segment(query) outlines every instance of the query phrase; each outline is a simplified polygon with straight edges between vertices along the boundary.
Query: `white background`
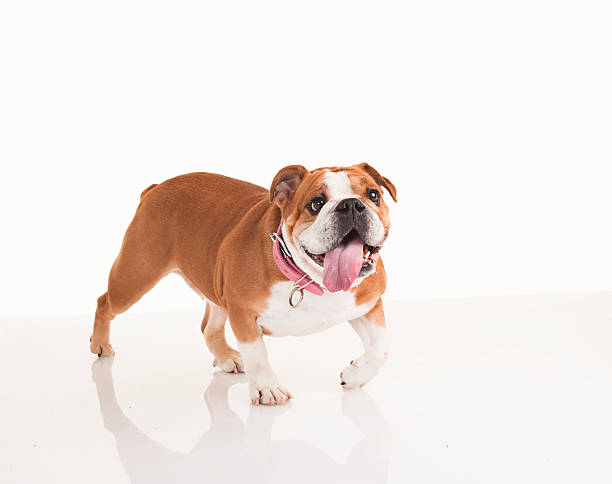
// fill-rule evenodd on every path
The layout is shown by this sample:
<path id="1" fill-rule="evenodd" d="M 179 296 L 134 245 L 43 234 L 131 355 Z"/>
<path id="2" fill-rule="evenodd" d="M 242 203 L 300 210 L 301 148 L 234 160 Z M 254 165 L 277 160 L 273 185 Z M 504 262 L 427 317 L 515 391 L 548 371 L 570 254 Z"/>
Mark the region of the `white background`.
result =
<path id="1" fill-rule="evenodd" d="M 66 1 L 42 2 L 5 0 L 0 6 L 0 105 L 1 315 L 93 313 L 96 297 L 104 292 L 107 274 L 144 187 L 187 171 L 215 171 L 268 186 L 276 171 L 286 164 L 300 162 L 310 167 L 368 161 L 397 185 L 399 202 L 392 210 L 393 230 L 383 256 L 389 271 L 389 298 L 436 298 L 523 293 L 603 291 L 612 289 L 611 167 L 612 151 L 612 3 L 587 1 L 341 2 Z M 201 301 L 179 280 L 167 279 L 135 306 L 134 312 L 202 307 Z"/>

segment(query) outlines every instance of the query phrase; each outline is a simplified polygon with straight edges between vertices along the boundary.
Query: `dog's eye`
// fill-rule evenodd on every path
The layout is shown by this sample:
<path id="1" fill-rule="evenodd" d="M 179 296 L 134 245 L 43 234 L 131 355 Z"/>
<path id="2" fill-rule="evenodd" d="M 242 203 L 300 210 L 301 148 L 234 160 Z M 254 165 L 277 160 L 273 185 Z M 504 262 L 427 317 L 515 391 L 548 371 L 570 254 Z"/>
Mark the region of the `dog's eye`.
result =
<path id="1" fill-rule="evenodd" d="M 323 206 L 325 203 L 325 199 L 321 196 L 317 196 L 319 197 L 315 197 L 310 200 L 307 206 L 308 211 L 313 215 L 317 214 Z"/>
<path id="2" fill-rule="evenodd" d="M 380 194 L 378 190 L 374 189 L 369 189 L 368 188 L 367 193 L 368 198 L 372 201 L 377 205 L 381 204 L 380 203 Z"/>

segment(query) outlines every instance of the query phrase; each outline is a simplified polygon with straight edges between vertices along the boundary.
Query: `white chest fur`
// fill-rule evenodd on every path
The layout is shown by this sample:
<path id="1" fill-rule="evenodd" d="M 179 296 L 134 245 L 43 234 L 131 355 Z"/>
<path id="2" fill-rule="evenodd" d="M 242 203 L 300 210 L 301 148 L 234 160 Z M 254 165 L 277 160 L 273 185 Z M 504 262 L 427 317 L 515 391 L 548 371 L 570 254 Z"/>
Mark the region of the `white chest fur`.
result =
<path id="1" fill-rule="evenodd" d="M 304 298 L 300 305 L 294 308 L 289 307 L 288 298 L 294 283 L 287 281 L 277 283 L 272 287 L 267 308 L 257 319 L 258 325 L 264 329 L 265 333 L 275 336 L 298 336 L 318 332 L 340 323 L 354 319 L 367 313 L 372 308 L 376 301 L 372 301 L 361 305 L 356 305 L 353 294 L 341 291 L 334 293 L 326 292 L 320 297 L 305 290 Z"/>

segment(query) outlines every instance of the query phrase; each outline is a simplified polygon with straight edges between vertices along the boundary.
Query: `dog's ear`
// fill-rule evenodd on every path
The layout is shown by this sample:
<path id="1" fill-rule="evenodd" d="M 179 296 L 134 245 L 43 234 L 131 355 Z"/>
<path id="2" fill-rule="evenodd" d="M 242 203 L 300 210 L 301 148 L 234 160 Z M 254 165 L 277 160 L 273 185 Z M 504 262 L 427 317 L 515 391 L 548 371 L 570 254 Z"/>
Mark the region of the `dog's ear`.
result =
<path id="1" fill-rule="evenodd" d="M 384 187 L 388 192 L 391 196 L 394 202 L 397 202 L 396 193 L 396 188 L 392 182 L 387 178 L 383 176 L 375 169 L 367 163 L 360 163 L 359 167 L 369 174 L 380 187 Z"/>
<path id="2" fill-rule="evenodd" d="M 283 168 L 277 173 L 272 182 L 270 189 L 270 201 L 279 204 L 289 199 L 294 193 L 304 178 L 309 172 L 304 166 L 298 165 L 290 165 Z"/>

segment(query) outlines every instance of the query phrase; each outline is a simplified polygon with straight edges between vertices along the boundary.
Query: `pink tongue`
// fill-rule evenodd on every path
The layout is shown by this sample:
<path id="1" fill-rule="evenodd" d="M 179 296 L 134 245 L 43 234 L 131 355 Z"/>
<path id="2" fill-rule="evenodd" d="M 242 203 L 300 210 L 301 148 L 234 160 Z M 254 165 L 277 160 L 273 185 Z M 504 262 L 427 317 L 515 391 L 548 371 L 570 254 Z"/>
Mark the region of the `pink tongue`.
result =
<path id="1" fill-rule="evenodd" d="M 363 253 L 364 243 L 359 236 L 355 233 L 347 240 L 325 254 L 323 278 L 323 282 L 327 289 L 332 292 L 336 292 L 342 290 L 347 291 L 358 275 L 361 269 L 363 261 Z"/>

